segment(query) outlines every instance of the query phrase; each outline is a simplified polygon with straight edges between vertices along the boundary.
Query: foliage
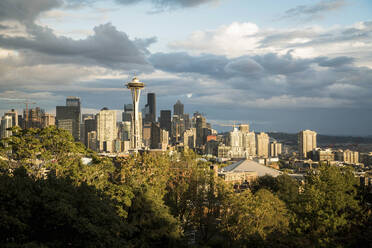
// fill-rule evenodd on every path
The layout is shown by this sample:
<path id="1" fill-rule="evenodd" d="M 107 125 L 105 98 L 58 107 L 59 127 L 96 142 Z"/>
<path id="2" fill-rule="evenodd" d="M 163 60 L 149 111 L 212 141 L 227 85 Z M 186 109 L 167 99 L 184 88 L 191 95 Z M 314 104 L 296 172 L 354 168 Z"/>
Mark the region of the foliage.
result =
<path id="1" fill-rule="evenodd" d="M 222 218 L 221 224 L 222 230 L 226 232 L 231 242 L 228 246 L 247 246 L 256 245 L 260 242 L 263 243 L 267 239 L 269 235 L 273 235 L 277 233 L 287 233 L 289 225 L 287 209 L 284 202 L 283 202 L 269 191 L 265 189 L 261 189 L 254 194 L 253 194 L 248 190 L 238 194 L 229 194 L 229 196 L 224 202 Z"/>
<path id="2" fill-rule="evenodd" d="M 53 174 L 49 174 L 47 179 L 35 179 L 27 175 L 26 170 L 22 167 L 15 170 L 13 175 L 0 175 L 0 199 L 2 203 L 0 207 L 0 242 L 5 246 L 27 246 L 31 245 L 49 247 L 118 247 L 126 243 L 121 234 L 123 227 L 123 223 L 120 217 L 116 215 L 113 204 L 103 193 L 84 183 L 79 186 L 75 186 L 72 181 L 64 178 L 57 178 Z"/>
<path id="3" fill-rule="evenodd" d="M 351 170 L 341 170 L 340 168 L 331 166 L 320 166 L 318 169 L 309 171 L 305 181 L 304 191 L 299 197 L 295 211 L 297 216 L 296 220 L 294 224 L 296 233 L 311 241 L 312 245 L 321 246 L 329 246 L 336 243 L 338 234 L 347 231 L 351 231 L 351 227 L 357 220 L 355 218 L 360 210 L 359 202 L 356 198 L 357 194 L 357 182 Z"/>
<path id="4" fill-rule="evenodd" d="M 325 165 L 309 171 L 302 185 L 286 174 L 276 177 L 264 176 L 253 182 L 248 190 L 236 192 L 233 187 L 217 176 L 208 163 L 192 152 L 157 155 L 147 153 L 135 155 L 113 162 L 111 158 L 100 157 L 92 151 L 87 150 L 79 143 L 75 143 L 68 132 L 52 127 L 42 129 L 12 129 L 14 135 L 0 141 L 0 226 L 0 243 L 6 247 L 175 247 L 192 245 L 198 247 L 367 247 L 370 243 L 372 213 L 369 189 L 358 189 L 356 180 L 351 170 Z M 92 162 L 88 165 L 81 162 L 82 155 L 92 157 Z"/>

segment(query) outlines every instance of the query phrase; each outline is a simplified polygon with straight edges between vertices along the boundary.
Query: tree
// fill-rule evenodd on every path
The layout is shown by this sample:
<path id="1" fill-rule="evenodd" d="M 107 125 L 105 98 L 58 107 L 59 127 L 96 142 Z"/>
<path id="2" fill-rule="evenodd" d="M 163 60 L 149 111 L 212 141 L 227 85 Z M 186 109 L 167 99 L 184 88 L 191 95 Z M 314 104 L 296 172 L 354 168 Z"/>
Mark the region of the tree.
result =
<path id="1" fill-rule="evenodd" d="M 118 180 L 124 185 L 128 186 L 133 194 L 130 204 L 127 209 L 128 214 L 126 222 L 130 230 L 128 238 L 130 244 L 136 247 L 162 247 L 171 245 L 182 236 L 182 231 L 178 219 L 171 214 L 169 207 L 165 204 L 164 199 L 166 192 L 166 185 L 169 178 L 171 158 L 166 155 L 156 155 L 144 154 L 142 155 L 136 155 L 122 161 L 118 174 Z"/>
<path id="2" fill-rule="evenodd" d="M 285 233 L 288 231 L 289 223 L 288 213 L 284 202 L 283 202 L 269 191 L 265 189 L 262 189 L 253 194 L 248 190 L 238 194 L 229 194 L 229 196 L 223 203 L 221 218 L 221 230 L 225 232 L 229 238 L 230 243 L 227 246 L 245 247 L 265 244 L 270 235 L 275 235 L 278 233 Z"/>
<path id="3" fill-rule="evenodd" d="M 298 202 L 295 210 L 297 217 L 294 224 L 295 228 L 297 234 L 302 235 L 311 243 L 311 246 L 328 246 L 337 242 L 338 235 L 342 232 L 349 231 L 355 220 L 356 213 L 360 212 L 359 202 L 356 198 L 357 194 L 357 182 L 351 170 L 347 169 L 343 169 L 333 166 L 320 166 L 319 168 L 309 171 L 305 181 L 304 191 L 299 196 Z"/>
<path id="4" fill-rule="evenodd" d="M 40 176 L 45 173 L 45 169 L 53 168 L 58 170 L 69 167 L 69 165 L 80 162 L 81 154 L 86 154 L 86 151 L 81 143 L 74 142 L 71 134 L 64 130 L 52 126 L 42 129 L 21 129 L 18 127 L 12 127 L 12 133 L 13 135 L 8 138 L 2 139 L 0 143 L 1 152 L 5 155 L 9 162 L 9 166 L 14 168 L 23 166 L 27 169 L 29 173 Z"/>
<path id="5" fill-rule="evenodd" d="M 115 213 L 114 205 L 107 196 L 93 187 L 83 183 L 77 186 L 67 178 L 58 178 L 50 173 L 46 179 L 36 179 L 29 176 L 25 168 L 21 167 L 14 171 L 13 175 L 0 175 L 0 199 L 2 203 L 0 207 L 0 241 L 3 246 L 8 247 L 23 246 L 50 247 L 121 247 L 126 245 L 123 219 Z"/>

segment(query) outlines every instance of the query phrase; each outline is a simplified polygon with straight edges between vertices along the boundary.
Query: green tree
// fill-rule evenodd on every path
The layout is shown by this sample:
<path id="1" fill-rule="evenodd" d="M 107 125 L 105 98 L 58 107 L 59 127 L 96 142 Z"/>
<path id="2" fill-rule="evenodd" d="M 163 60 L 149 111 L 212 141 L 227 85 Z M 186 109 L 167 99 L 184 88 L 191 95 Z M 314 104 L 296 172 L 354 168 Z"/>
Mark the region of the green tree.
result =
<path id="1" fill-rule="evenodd" d="M 181 237 L 182 233 L 178 219 L 171 214 L 169 207 L 165 204 L 164 199 L 166 192 L 166 187 L 170 172 L 171 157 L 164 155 L 156 155 L 145 154 L 133 156 L 121 162 L 118 179 L 123 184 L 129 187 L 134 196 L 131 199 L 131 203 L 127 210 L 128 214 L 126 221 L 130 229 L 129 242 L 136 247 L 158 247 L 171 246 Z"/>
<path id="2" fill-rule="evenodd" d="M 227 246 L 242 247 L 258 246 L 268 244 L 268 240 L 270 236 L 286 233 L 289 227 L 289 223 L 288 212 L 286 208 L 285 203 L 278 198 L 269 191 L 265 189 L 262 189 L 253 194 L 248 190 L 241 193 L 228 194 L 230 195 L 223 203 L 223 212 L 221 215 L 222 220 L 220 226 L 222 231 L 226 233 L 229 239 Z"/>
<path id="3" fill-rule="evenodd" d="M 6 247 L 28 247 L 32 246 L 39 247 L 122 247 L 126 245 L 124 223 L 122 218 L 116 214 L 114 205 L 105 194 L 86 184 L 74 185 L 73 181 L 65 178 L 57 178 L 54 174 L 49 174 L 47 179 L 36 179 L 29 176 L 24 168 L 20 167 L 14 171 L 13 175 L 0 174 L 0 199 L 2 203 L 0 207 L 0 243 Z"/>
<path id="4" fill-rule="evenodd" d="M 360 210 L 359 202 L 357 199 L 357 181 L 350 169 L 343 169 L 333 166 L 321 166 L 318 168 L 310 171 L 306 177 L 304 190 L 299 196 L 298 202 L 295 211 L 297 216 L 294 225 L 297 234 L 303 236 L 311 246 L 331 246 L 336 245 L 339 234 L 346 231 L 351 231 L 351 228 L 356 219 L 354 218 Z"/>

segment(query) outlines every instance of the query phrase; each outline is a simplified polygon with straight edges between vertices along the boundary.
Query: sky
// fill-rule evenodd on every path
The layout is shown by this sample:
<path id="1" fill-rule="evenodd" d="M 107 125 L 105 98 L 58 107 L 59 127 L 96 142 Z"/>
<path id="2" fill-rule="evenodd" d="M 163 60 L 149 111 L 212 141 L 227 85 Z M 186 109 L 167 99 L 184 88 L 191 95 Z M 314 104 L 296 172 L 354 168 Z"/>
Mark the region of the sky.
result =
<path id="1" fill-rule="evenodd" d="M 13 108 L 21 111 L 24 106 L 21 102 L 26 99 L 54 114 L 56 105 L 64 105 L 67 96 L 80 96 L 84 113 L 95 113 L 104 107 L 122 111 L 124 104 L 132 102 L 130 92 L 123 86 L 136 74 L 146 85 L 141 98 L 141 106 L 145 105 L 147 92 L 155 92 L 157 99 L 157 110 L 172 109 L 178 98 L 185 106 L 185 111 L 191 114 L 196 111 L 204 113 L 214 129 L 225 131 L 230 129 L 219 124 L 250 123 L 253 131 L 282 132 L 294 133 L 304 129 L 314 130 L 321 134 L 363 136 L 372 134 L 372 0 L 301 0 L 261 1 L 243 0 L 32 0 L 0 0 L 0 114 Z"/>

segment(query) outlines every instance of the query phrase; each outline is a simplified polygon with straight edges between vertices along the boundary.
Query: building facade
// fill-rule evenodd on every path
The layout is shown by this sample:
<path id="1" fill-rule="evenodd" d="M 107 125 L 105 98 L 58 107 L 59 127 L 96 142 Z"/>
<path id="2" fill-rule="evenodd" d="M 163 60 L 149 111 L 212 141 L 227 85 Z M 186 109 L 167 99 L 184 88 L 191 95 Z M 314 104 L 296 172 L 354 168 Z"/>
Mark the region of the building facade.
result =
<path id="1" fill-rule="evenodd" d="M 269 155 L 269 137 L 266 133 L 262 132 L 258 134 L 257 133 L 256 138 L 257 156 L 267 158 Z"/>
<path id="2" fill-rule="evenodd" d="M 184 106 L 181 102 L 180 100 L 177 100 L 176 104 L 174 104 L 173 109 L 174 107 L 174 111 L 173 114 L 175 115 L 182 116 L 184 113 Z"/>
<path id="3" fill-rule="evenodd" d="M 310 152 L 317 147 L 317 138 L 316 140 L 317 133 L 314 131 L 308 130 L 304 130 L 298 133 L 298 146 L 299 154 L 300 158 L 304 158 L 302 159 L 308 158 Z"/>
<path id="4" fill-rule="evenodd" d="M 282 145 L 281 143 L 277 143 L 277 141 L 272 141 L 274 142 L 270 142 L 270 157 L 278 157 L 282 152 Z"/>
<path id="5" fill-rule="evenodd" d="M 97 121 L 97 148 L 99 151 L 112 153 L 113 151 L 114 153 L 114 147 L 115 143 L 113 142 L 117 139 L 116 118 L 116 111 L 114 110 L 108 110 L 107 108 L 103 108 L 97 115 L 96 117 Z"/>
<path id="6" fill-rule="evenodd" d="M 80 141 L 80 125 L 81 115 L 80 98 L 76 97 L 68 97 L 66 100 L 66 106 L 57 106 L 56 109 L 56 120 L 55 120 L 57 128 L 62 128 L 70 132 L 76 141 Z"/>
<path id="7" fill-rule="evenodd" d="M 13 124 L 12 117 L 13 116 L 5 115 L 4 115 L 1 120 L 1 127 L 0 132 L 1 130 L 1 136 L 0 138 L 7 138 L 11 136 L 12 135 L 12 131 L 10 130 L 9 129 L 13 127 L 12 122 Z"/>

